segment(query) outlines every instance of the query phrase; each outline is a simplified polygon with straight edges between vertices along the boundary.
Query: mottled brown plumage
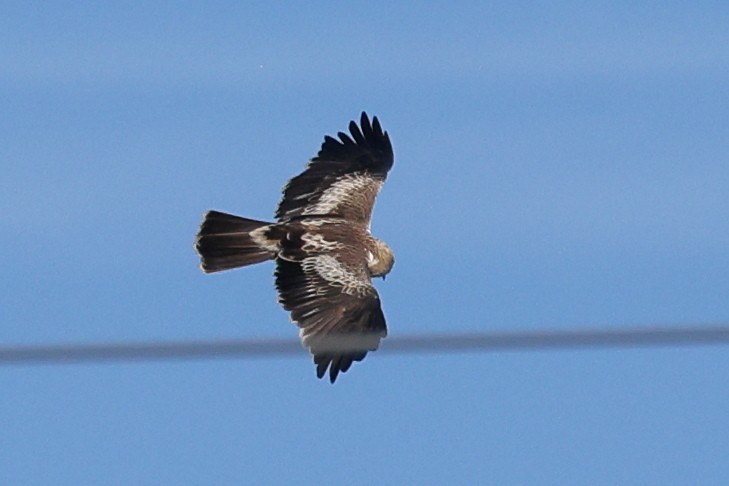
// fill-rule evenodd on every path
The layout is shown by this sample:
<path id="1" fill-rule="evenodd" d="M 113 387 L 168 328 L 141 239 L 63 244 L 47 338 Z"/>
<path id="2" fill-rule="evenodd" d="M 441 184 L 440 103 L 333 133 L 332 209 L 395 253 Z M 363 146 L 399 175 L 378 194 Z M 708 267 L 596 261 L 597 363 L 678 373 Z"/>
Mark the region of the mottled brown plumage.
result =
<path id="1" fill-rule="evenodd" d="M 379 297 L 371 281 L 372 277 L 385 276 L 391 269 L 395 259 L 387 244 L 371 236 L 369 229 L 374 202 L 393 163 L 393 153 L 388 134 L 383 131 L 376 117 L 371 121 L 363 112 L 358 126 L 353 120 L 349 125 L 350 134 L 338 133 L 338 139 L 326 136 L 321 148 L 302 173 L 290 180 L 284 188 L 283 197 L 276 211 L 276 224 L 252 220 L 214 211 L 206 213 L 194 246 L 201 257 L 201 268 L 206 272 L 216 272 L 272 259 L 276 261 L 275 279 L 280 302 L 300 329 L 301 342 L 312 352 L 320 379 L 329 370 L 330 381 L 334 382 L 340 372 L 346 372 L 353 362 L 362 360 L 368 351 L 375 350 L 387 332 Z"/>

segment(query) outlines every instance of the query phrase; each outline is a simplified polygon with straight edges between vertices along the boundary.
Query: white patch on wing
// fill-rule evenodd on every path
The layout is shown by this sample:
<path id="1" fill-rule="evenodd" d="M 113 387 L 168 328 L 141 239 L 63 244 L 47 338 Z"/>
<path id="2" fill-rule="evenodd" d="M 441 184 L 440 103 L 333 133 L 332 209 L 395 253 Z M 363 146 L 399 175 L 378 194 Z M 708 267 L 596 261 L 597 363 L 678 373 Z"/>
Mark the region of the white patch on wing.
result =
<path id="1" fill-rule="evenodd" d="M 327 224 L 337 224 L 341 223 L 341 218 L 308 218 L 300 221 L 301 225 L 305 227 L 310 230 L 309 226 L 316 228 L 320 227 Z"/>
<path id="2" fill-rule="evenodd" d="M 363 280 L 353 273 L 338 260 L 334 257 L 330 255 L 324 254 L 306 258 L 301 263 L 303 270 L 307 273 L 315 273 L 319 275 L 333 286 L 340 288 L 343 293 L 364 297 L 372 292 L 372 286 L 369 281 Z"/>
<path id="3" fill-rule="evenodd" d="M 304 243 L 301 247 L 302 250 L 308 252 L 328 252 L 344 248 L 342 243 L 335 241 L 328 241 L 324 239 L 323 235 L 316 233 L 304 233 L 301 238 Z"/>
<path id="4" fill-rule="evenodd" d="M 333 212 L 341 204 L 349 199 L 354 195 L 368 188 L 374 184 L 381 186 L 383 182 L 375 180 L 371 177 L 358 174 L 346 174 L 328 188 L 324 190 L 316 203 L 306 207 L 302 213 L 303 215 L 320 214 L 328 214 Z"/>
<path id="5" fill-rule="evenodd" d="M 301 318 L 304 319 L 313 315 L 321 311 L 319 307 L 316 307 L 306 312 L 301 315 Z"/>

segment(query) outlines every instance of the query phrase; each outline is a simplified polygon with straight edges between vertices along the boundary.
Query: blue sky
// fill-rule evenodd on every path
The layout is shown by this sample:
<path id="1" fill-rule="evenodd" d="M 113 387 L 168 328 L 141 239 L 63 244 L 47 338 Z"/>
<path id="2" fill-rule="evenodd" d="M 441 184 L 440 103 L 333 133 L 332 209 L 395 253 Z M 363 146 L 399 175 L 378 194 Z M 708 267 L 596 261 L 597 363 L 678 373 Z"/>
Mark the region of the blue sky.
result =
<path id="1" fill-rule="evenodd" d="M 722 2 L 502 3 L 369 2 L 365 5 L 258 3 L 14 3 L 0 5 L 0 235 L 0 345 L 203 339 L 295 337 L 297 332 L 275 300 L 271 263 L 214 276 L 201 274 L 191 245 L 203 211 L 214 208 L 260 219 L 271 218 L 283 184 L 315 154 L 324 136 L 344 129 L 363 110 L 379 117 L 393 140 L 397 160 L 376 206 L 373 231 L 395 250 L 398 262 L 386 282 L 377 282 L 392 336 L 423 333 L 717 323 L 729 321 L 729 89 L 729 6 Z M 0 367 L 0 484 L 327 484 L 722 484 L 729 475 L 728 349 L 713 347 L 423 355 L 371 354 L 332 385 L 316 379 L 310 357 L 12 367 Z"/>

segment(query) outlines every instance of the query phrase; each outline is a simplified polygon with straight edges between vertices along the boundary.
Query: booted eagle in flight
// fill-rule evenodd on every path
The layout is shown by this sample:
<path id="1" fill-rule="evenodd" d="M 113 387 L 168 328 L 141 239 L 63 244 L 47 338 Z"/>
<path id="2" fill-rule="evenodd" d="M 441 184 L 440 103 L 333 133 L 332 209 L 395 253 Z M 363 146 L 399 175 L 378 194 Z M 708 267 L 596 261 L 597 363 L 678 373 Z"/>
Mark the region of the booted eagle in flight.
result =
<path id="1" fill-rule="evenodd" d="M 394 161 L 391 141 L 375 116 L 371 121 L 363 111 L 359 126 L 353 120 L 349 125 L 349 135 L 340 131 L 336 138 L 326 136 L 319 152 L 308 164 L 305 170 L 287 183 L 275 215 L 277 222 L 272 223 L 244 218 L 216 211 L 206 212 L 194 245 L 201 258 L 201 268 L 207 274 L 272 260 L 276 262 L 275 283 L 282 306 L 291 313 L 291 320 L 299 326 L 301 340 L 314 356 L 318 377 L 322 378 L 329 369 L 330 382 L 334 382 L 340 372 L 346 372 L 354 361 L 361 361 L 369 351 L 375 350 L 386 335 L 386 325 L 378 294 L 371 281 L 372 277 L 384 277 L 392 269 L 394 258 L 392 251 L 384 242 L 372 236 L 369 229 L 374 202 Z"/>

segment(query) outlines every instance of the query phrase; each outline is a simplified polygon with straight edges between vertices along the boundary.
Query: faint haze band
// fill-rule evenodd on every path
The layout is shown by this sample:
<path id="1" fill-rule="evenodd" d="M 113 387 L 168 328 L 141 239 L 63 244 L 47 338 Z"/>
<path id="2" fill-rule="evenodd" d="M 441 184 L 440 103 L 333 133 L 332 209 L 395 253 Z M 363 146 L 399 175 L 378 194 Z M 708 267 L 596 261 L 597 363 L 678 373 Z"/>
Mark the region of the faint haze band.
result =
<path id="1" fill-rule="evenodd" d="M 482 352 L 604 348 L 658 346 L 729 345 L 729 325 L 661 326 L 647 326 L 640 328 L 612 329 L 570 329 L 560 330 L 395 336 L 383 343 L 380 353 L 408 353 Z M 43 364 L 69 364 L 85 362 L 102 362 L 150 360 L 189 360 L 193 359 L 275 357 L 302 355 L 304 351 L 299 341 L 283 339 L 253 340 L 248 338 L 214 341 L 123 343 L 61 345 L 12 346 L 0 347 L 0 365 Z M 358 348 L 365 337 L 358 334 L 353 336 L 341 335 L 333 336 L 322 343 L 328 351 L 345 351 Z"/>

